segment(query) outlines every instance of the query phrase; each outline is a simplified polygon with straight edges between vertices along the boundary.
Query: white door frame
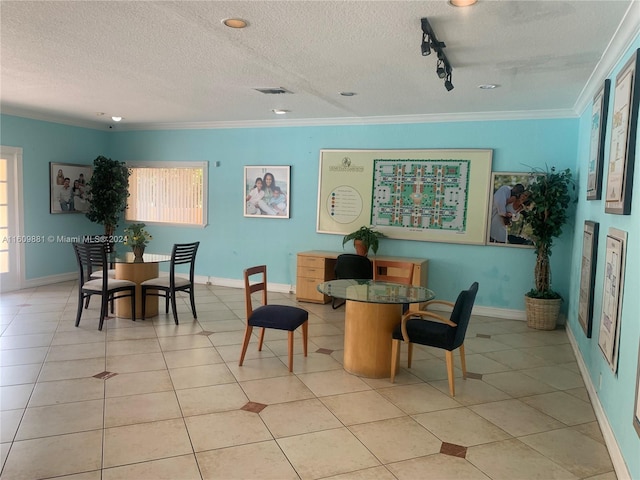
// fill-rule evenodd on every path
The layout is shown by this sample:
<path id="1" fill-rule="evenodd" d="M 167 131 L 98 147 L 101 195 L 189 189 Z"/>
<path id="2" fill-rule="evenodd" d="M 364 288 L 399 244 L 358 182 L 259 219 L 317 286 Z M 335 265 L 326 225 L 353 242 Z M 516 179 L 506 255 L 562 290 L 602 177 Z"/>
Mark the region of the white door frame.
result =
<path id="1" fill-rule="evenodd" d="M 22 190 L 23 192 L 23 171 L 22 159 L 23 149 L 19 147 L 0 146 L 0 157 L 8 161 L 8 181 L 14 188 L 10 187 L 8 192 L 9 220 L 9 235 L 15 237 L 24 235 L 24 221 L 23 214 L 24 210 Z M 12 244 L 15 248 L 10 248 L 10 274 L 4 274 L 11 280 L 10 284 L 3 280 L 0 284 L 0 291 L 4 292 L 23 288 L 25 281 L 25 273 L 24 244 L 20 242 Z"/>

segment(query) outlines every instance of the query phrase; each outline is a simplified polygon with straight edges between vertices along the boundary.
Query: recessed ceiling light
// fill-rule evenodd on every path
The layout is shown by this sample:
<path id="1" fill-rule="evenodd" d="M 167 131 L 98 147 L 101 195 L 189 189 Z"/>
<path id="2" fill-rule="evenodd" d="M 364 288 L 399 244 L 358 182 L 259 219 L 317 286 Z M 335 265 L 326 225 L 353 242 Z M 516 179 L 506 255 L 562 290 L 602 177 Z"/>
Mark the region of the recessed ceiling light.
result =
<path id="1" fill-rule="evenodd" d="M 242 29 L 248 26 L 248 22 L 242 19 L 238 18 L 230 18 L 222 20 L 222 23 L 228 27 L 236 29 Z"/>
<path id="2" fill-rule="evenodd" d="M 344 92 L 340 92 L 341 97 L 342 96 L 349 97 L 357 95 L 357 93 L 356 92 L 352 92 L 346 91 Z"/>
<path id="3" fill-rule="evenodd" d="M 282 115 L 286 114 L 290 112 L 289 110 L 281 109 L 273 109 L 272 112 L 278 115 Z"/>
<path id="4" fill-rule="evenodd" d="M 477 3 L 477 0 L 449 0 L 448 2 L 451 6 L 458 7 L 466 7 L 471 6 Z"/>
<path id="5" fill-rule="evenodd" d="M 483 84 L 478 86 L 479 89 L 483 89 L 487 90 L 494 89 L 499 87 L 499 85 L 495 84 Z"/>
<path id="6" fill-rule="evenodd" d="M 117 116 L 113 116 L 111 117 L 113 121 L 117 122 L 121 121 L 123 117 Z"/>

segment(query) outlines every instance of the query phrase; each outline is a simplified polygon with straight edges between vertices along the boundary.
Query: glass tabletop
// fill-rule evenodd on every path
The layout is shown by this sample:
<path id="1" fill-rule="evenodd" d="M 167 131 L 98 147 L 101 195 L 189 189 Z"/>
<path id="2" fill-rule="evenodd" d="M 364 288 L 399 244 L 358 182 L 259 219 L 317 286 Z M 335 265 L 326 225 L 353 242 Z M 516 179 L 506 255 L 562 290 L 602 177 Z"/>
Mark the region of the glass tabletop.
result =
<path id="1" fill-rule="evenodd" d="M 148 253 L 143 253 L 142 259 L 136 258 L 132 251 L 116 251 L 108 255 L 108 263 L 153 263 L 166 262 L 171 260 L 171 255 Z"/>
<path id="2" fill-rule="evenodd" d="M 391 304 L 421 303 L 435 298 L 434 292 L 424 287 L 411 285 L 406 285 L 388 282 L 369 280 L 340 279 L 342 280 L 333 280 L 321 283 L 317 286 L 317 290 L 323 294 L 342 299 L 361 302 Z"/>

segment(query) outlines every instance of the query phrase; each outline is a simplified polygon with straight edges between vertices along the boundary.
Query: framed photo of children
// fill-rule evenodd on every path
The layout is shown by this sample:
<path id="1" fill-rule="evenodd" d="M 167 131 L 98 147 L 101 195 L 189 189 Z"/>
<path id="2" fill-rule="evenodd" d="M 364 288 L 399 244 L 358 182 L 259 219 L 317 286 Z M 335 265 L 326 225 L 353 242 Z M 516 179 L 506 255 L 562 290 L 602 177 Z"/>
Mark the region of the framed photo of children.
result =
<path id="1" fill-rule="evenodd" d="M 291 202 L 290 193 L 290 166 L 244 166 L 244 217 L 252 217 L 282 219 L 289 218 Z"/>
<path id="2" fill-rule="evenodd" d="M 50 214 L 56 214 L 79 213 L 86 213 L 89 207 L 87 184 L 91 178 L 93 169 L 91 165 L 86 165 L 59 163 L 50 162 Z"/>
<path id="3" fill-rule="evenodd" d="M 605 202 L 605 213 L 627 215 L 631 214 L 631 196 L 632 192 L 637 130 L 640 100 L 640 89 L 636 78 L 640 64 L 640 49 L 637 49 L 617 76 L 614 93 L 612 127 Z"/>
<path id="4" fill-rule="evenodd" d="M 535 180 L 535 175 L 523 172 L 493 172 L 492 177 L 491 194 L 489 206 L 488 223 L 486 241 L 487 245 L 534 248 L 530 228 L 526 223 L 524 218 L 531 205 L 527 191 L 530 184 Z"/>

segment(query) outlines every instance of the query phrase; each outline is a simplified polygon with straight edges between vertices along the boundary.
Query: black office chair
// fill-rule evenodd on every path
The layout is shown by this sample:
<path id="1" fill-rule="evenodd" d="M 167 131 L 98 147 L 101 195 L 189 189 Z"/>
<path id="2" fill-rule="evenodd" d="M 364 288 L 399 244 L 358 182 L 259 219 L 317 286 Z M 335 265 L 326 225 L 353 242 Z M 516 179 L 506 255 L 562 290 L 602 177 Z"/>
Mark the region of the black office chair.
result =
<path id="1" fill-rule="evenodd" d="M 197 319 L 194 294 L 194 278 L 195 258 L 200 242 L 196 242 L 185 244 L 174 244 L 171 257 L 169 276 L 162 276 L 147 280 L 141 283 L 142 303 L 142 318 L 145 319 L 146 309 L 146 295 L 165 297 L 165 313 L 169 313 L 169 301 L 171 304 L 175 325 L 179 324 L 177 312 L 176 299 L 176 292 L 183 291 L 189 294 L 192 313 L 194 318 Z M 189 279 L 176 276 L 176 265 L 189 264 Z"/>
<path id="2" fill-rule="evenodd" d="M 113 313 L 113 300 L 122 298 L 131 297 L 131 317 L 135 322 L 135 295 L 136 283 L 126 280 L 117 280 L 109 276 L 107 257 L 107 248 L 104 243 L 72 243 L 79 268 L 78 305 L 75 326 L 78 327 L 81 319 L 83 307 L 87 309 L 91 295 L 101 295 L 101 305 L 99 325 L 101 331 L 107 314 L 109 301 L 111 301 L 111 309 Z M 91 272 L 100 269 L 102 273 L 100 278 L 91 278 Z"/>
<path id="3" fill-rule="evenodd" d="M 364 256 L 355 254 L 342 254 L 337 257 L 334 271 L 336 279 L 373 279 L 373 266 L 371 260 Z M 332 308 L 337 309 L 345 303 L 345 300 L 333 298 L 332 301 Z"/>
<path id="4" fill-rule="evenodd" d="M 413 343 L 446 349 L 446 362 L 449 386 L 451 396 L 455 396 L 453 351 L 459 348 L 460 352 L 463 378 L 466 378 L 466 363 L 464 351 L 464 339 L 478 288 L 478 283 L 474 282 L 469 289 L 461 292 L 454 304 L 450 302 L 441 300 L 433 300 L 426 303 L 426 308 L 434 304 L 443 304 L 453 308 L 451 315 L 448 319 L 430 311 L 413 311 L 403 315 L 401 323 L 395 327 L 392 336 L 392 349 L 391 380 L 393 384 L 398 367 L 401 341 L 408 342 L 408 368 L 411 368 Z M 426 320 L 422 317 L 432 318 L 436 321 Z"/>
<path id="5" fill-rule="evenodd" d="M 288 350 L 289 372 L 293 372 L 293 351 L 294 331 L 302 325 L 304 356 L 307 357 L 308 333 L 308 312 L 301 308 L 284 305 L 271 305 L 267 303 L 267 283 L 266 266 L 262 265 L 244 269 L 245 298 L 247 322 L 241 354 L 238 366 L 242 366 L 254 326 L 262 328 L 259 338 L 258 351 L 261 351 L 266 328 L 288 330 Z M 255 309 L 253 308 L 252 293 L 262 292 L 261 299 L 262 305 Z M 255 275 L 259 275 L 258 279 L 253 284 L 251 278 Z"/>

